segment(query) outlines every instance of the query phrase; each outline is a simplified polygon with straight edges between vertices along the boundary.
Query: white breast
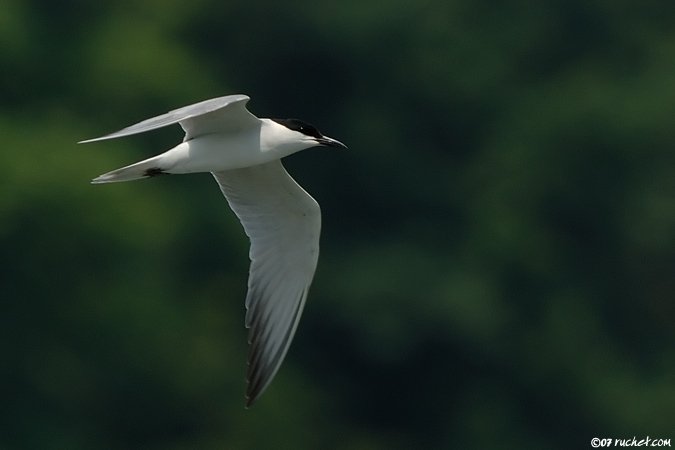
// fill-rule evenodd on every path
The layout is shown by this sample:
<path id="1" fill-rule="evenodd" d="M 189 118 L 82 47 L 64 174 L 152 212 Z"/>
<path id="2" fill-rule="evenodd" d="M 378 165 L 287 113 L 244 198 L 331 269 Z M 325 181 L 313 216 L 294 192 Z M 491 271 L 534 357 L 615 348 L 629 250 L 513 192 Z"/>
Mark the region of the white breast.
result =
<path id="1" fill-rule="evenodd" d="M 208 134 L 191 139 L 178 145 L 164 154 L 162 158 L 162 167 L 167 167 L 166 172 L 177 174 L 182 173 L 217 172 L 254 166 L 277 160 L 296 152 L 306 147 L 290 140 L 294 137 L 286 128 L 266 119 L 262 119 L 260 126 L 235 133 L 219 134 L 221 133 Z"/>

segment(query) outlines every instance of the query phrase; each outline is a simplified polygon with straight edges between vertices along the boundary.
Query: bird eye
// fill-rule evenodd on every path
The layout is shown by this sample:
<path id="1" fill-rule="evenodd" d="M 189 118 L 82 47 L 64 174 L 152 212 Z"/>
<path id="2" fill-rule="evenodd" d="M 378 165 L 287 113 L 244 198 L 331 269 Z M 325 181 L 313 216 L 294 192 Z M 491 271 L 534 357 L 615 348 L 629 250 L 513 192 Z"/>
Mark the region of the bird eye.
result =
<path id="1" fill-rule="evenodd" d="M 300 120 L 296 119 L 271 119 L 276 122 L 281 124 L 292 130 L 300 132 L 304 134 L 315 138 L 319 138 L 322 136 L 320 132 L 315 127 Z"/>

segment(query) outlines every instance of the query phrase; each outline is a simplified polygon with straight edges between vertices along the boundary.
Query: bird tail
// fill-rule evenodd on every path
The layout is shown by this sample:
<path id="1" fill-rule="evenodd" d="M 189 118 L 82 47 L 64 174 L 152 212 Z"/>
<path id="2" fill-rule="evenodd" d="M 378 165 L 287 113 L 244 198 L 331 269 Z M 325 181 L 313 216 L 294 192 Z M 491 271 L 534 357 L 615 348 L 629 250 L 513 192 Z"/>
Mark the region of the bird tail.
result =
<path id="1" fill-rule="evenodd" d="M 162 155 L 156 156 L 128 166 L 103 174 L 91 181 L 92 184 L 98 184 L 129 181 L 147 178 L 159 175 L 168 174 L 160 165 L 161 161 L 160 160 Z"/>

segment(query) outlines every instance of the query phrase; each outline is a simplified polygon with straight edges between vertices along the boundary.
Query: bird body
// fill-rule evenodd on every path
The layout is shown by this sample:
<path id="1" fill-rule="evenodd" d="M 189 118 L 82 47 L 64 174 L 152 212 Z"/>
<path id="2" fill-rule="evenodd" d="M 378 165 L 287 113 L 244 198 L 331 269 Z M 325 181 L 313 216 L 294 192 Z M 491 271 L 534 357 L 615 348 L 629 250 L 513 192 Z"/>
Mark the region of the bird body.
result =
<path id="1" fill-rule="evenodd" d="M 93 180 L 94 184 L 133 180 L 161 174 L 180 174 L 224 171 L 254 166 L 280 159 L 307 148 L 307 143 L 297 141 L 297 133 L 270 119 L 260 119 L 258 123 L 246 129 L 223 133 L 211 133 L 187 140 L 157 156 L 103 175 Z"/>
<path id="2" fill-rule="evenodd" d="M 292 179 L 282 166 L 280 158 L 317 145 L 346 148 L 342 143 L 321 134 L 315 127 L 296 119 L 260 119 L 252 115 L 245 106 L 249 99 L 246 95 L 232 95 L 208 100 L 171 111 L 102 137 L 81 142 L 92 142 L 136 134 L 179 123 L 186 132 L 183 142 L 159 155 L 102 175 L 91 181 L 95 184 L 129 181 L 165 174 L 212 173 L 231 208 L 240 220 L 251 242 L 249 274 L 245 324 L 249 331 L 247 407 L 251 405 L 269 385 L 279 368 L 291 343 L 302 312 L 318 261 L 321 215 L 318 203 Z"/>

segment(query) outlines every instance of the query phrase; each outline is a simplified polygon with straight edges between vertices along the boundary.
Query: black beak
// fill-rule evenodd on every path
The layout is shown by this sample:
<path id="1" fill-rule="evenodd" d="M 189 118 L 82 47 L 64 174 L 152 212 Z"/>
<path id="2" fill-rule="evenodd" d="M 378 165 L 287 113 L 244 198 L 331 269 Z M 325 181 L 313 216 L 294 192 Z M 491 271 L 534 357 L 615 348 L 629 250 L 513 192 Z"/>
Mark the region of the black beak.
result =
<path id="1" fill-rule="evenodd" d="M 317 138 L 317 141 L 320 145 L 325 146 L 347 149 L 347 146 L 339 141 L 325 136 L 321 136 L 323 137 Z"/>

